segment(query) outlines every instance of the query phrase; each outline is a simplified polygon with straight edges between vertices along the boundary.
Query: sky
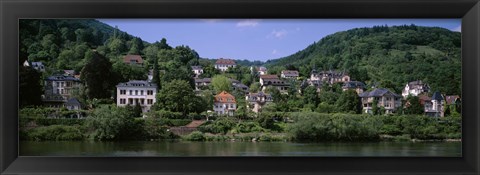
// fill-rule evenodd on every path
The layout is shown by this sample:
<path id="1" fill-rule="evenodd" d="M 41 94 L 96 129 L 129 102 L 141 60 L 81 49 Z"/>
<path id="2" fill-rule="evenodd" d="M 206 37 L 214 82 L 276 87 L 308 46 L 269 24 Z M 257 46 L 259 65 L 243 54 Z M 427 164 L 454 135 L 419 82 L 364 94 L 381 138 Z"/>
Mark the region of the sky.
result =
<path id="1" fill-rule="evenodd" d="M 383 25 L 393 26 L 414 24 L 418 26 L 432 26 L 445 28 L 454 31 L 460 32 L 461 28 L 461 19 L 97 19 L 113 27 L 118 27 L 119 29 L 150 43 L 166 38 L 169 45 L 173 47 L 181 45 L 188 46 L 196 51 L 203 58 L 208 58 L 212 59 L 225 58 L 240 60 L 246 59 L 252 61 L 257 60 L 264 61 L 288 56 L 302 50 L 311 44 L 330 34 L 355 28 L 376 26 Z"/>

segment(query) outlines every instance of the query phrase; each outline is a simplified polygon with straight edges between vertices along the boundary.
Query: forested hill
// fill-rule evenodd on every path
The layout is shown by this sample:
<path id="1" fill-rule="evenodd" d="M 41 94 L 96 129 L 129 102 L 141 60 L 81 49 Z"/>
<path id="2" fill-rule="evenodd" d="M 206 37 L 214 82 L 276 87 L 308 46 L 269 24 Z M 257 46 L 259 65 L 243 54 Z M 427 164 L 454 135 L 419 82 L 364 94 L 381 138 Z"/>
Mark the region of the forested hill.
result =
<path id="1" fill-rule="evenodd" d="M 96 49 L 105 53 L 119 54 L 122 53 L 140 53 L 146 43 L 139 38 L 130 35 L 106 24 L 93 19 L 67 19 L 63 20 L 57 19 L 23 19 L 19 20 L 20 50 L 20 65 L 26 59 L 33 61 L 41 61 L 47 64 L 48 67 L 54 69 L 75 69 L 79 71 L 85 63 L 85 53 L 92 49 Z"/>
<path id="2" fill-rule="evenodd" d="M 433 90 L 448 94 L 461 94 L 461 33 L 437 27 L 424 27 L 412 25 L 402 26 L 376 26 L 372 28 L 358 28 L 329 35 L 319 41 L 292 55 L 278 59 L 266 61 L 266 66 L 273 70 L 279 70 L 288 67 L 298 69 L 302 76 L 308 76 L 313 66 L 321 70 L 327 70 L 331 69 L 344 70 L 350 73 L 352 79 L 393 89 L 398 93 L 408 81 L 422 80 L 428 83 Z"/>

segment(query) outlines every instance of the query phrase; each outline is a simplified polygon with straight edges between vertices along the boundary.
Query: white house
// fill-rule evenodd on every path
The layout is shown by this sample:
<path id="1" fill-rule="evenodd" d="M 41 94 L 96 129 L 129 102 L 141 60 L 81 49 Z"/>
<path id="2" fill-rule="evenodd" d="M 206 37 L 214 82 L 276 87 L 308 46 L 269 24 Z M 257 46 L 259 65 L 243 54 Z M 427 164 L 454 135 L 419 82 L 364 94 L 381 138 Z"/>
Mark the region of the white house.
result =
<path id="1" fill-rule="evenodd" d="M 282 78 L 293 79 L 297 79 L 295 78 L 299 77 L 299 72 L 295 70 L 285 70 L 281 71 L 281 76 Z"/>
<path id="2" fill-rule="evenodd" d="M 142 112 L 149 112 L 151 107 L 156 101 L 157 85 L 146 81 L 138 80 L 132 80 L 125 83 L 120 83 L 116 86 L 117 90 L 117 106 L 125 106 L 129 105 L 134 106 L 139 104 L 142 109 Z"/>
<path id="3" fill-rule="evenodd" d="M 217 94 L 214 98 L 214 110 L 216 114 L 221 115 L 226 115 L 233 116 L 235 111 L 236 111 L 236 101 L 234 96 L 225 91 L 220 92 L 222 93 Z"/>
<path id="4" fill-rule="evenodd" d="M 330 84 L 333 84 L 339 82 L 346 82 L 350 81 L 350 76 L 345 72 L 341 72 L 329 70 L 330 71 L 324 71 L 318 72 L 317 70 L 313 69 L 311 73 L 310 80 L 311 81 L 319 81 L 326 82 Z"/>
<path id="5" fill-rule="evenodd" d="M 424 107 L 425 109 L 425 113 L 427 116 L 438 117 L 443 117 L 444 115 L 444 105 L 445 101 L 440 92 L 436 92 L 432 95 L 431 100 L 432 101 L 425 101 Z"/>
<path id="6" fill-rule="evenodd" d="M 261 112 L 262 107 L 267 104 L 273 101 L 272 96 L 269 94 L 264 93 L 260 91 L 259 93 L 251 93 L 246 95 L 247 109 L 249 109 L 256 113 Z"/>
<path id="7" fill-rule="evenodd" d="M 363 110 L 366 113 L 372 113 L 373 105 L 375 99 L 378 102 L 376 107 L 382 107 L 385 109 L 385 113 L 389 114 L 395 112 L 402 104 L 401 100 L 402 96 L 399 95 L 392 92 L 387 89 L 382 88 L 376 89 L 375 89 L 369 92 L 365 92 L 358 95 L 361 99 Z"/>
<path id="8" fill-rule="evenodd" d="M 217 60 L 215 64 L 215 68 L 220 70 L 221 71 L 225 71 L 230 67 L 234 68 L 235 66 L 236 68 L 236 64 L 235 61 L 230 59 L 225 59 L 221 58 Z"/>
<path id="9" fill-rule="evenodd" d="M 195 77 L 197 77 L 201 75 L 202 73 L 203 75 L 203 70 L 202 66 L 191 66 L 192 70 L 195 75 Z"/>
<path id="10" fill-rule="evenodd" d="M 267 73 L 267 68 L 263 66 L 259 67 L 251 66 L 250 69 L 251 73 L 257 73 L 259 75 L 266 75 Z"/>
<path id="11" fill-rule="evenodd" d="M 422 93 L 427 93 L 430 91 L 430 87 L 425 83 L 420 80 L 416 80 L 418 81 L 414 81 L 407 83 L 402 91 L 402 96 L 405 98 L 409 95 L 417 96 Z"/>

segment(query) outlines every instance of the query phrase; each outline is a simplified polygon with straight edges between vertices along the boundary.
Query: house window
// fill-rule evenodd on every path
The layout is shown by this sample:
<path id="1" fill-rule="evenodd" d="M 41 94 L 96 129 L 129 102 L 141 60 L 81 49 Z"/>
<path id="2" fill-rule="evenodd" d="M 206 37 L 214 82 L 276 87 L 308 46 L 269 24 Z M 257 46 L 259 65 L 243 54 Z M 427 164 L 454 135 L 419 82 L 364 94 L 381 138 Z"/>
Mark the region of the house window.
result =
<path id="1" fill-rule="evenodd" d="M 138 95 L 138 90 L 135 90 L 135 95 Z"/>
<path id="2" fill-rule="evenodd" d="M 132 90 L 129 90 L 129 95 L 133 95 Z"/>
<path id="3" fill-rule="evenodd" d="M 147 95 L 153 95 L 153 91 L 152 90 L 148 90 L 147 93 Z"/>
<path id="4" fill-rule="evenodd" d="M 142 105 L 144 105 L 144 101 L 146 100 L 142 99 L 140 101 Z"/>
<path id="5" fill-rule="evenodd" d="M 233 104 L 230 104 L 230 108 L 234 108 Z"/>
<path id="6" fill-rule="evenodd" d="M 124 95 L 125 93 L 126 95 L 126 90 L 120 90 L 120 94 Z"/>
<path id="7" fill-rule="evenodd" d="M 133 99 L 129 98 L 128 101 L 130 102 L 128 102 L 131 106 L 133 103 Z"/>
<path id="8" fill-rule="evenodd" d="M 58 87 L 59 86 L 59 82 L 56 82 L 56 86 Z"/>
<path id="9" fill-rule="evenodd" d="M 147 99 L 147 104 L 152 104 L 153 103 L 153 99 Z M 143 103 L 142 102 L 142 104 L 143 104 Z"/>
<path id="10" fill-rule="evenodd" d="M 140 95 L 144 95 L 144 91 L 142 89 L 140 92 Z"/>
<path id="11" fill-rule="evenodd" d="M 124 99 L 120 99 L 120 104 L 125 104 L 126 102 L 126 100 Z"/>
<path id="12" fill-rule="evenodd" d="M 60 89 L 57 89 L 57 94 L 60 94 Z"/>

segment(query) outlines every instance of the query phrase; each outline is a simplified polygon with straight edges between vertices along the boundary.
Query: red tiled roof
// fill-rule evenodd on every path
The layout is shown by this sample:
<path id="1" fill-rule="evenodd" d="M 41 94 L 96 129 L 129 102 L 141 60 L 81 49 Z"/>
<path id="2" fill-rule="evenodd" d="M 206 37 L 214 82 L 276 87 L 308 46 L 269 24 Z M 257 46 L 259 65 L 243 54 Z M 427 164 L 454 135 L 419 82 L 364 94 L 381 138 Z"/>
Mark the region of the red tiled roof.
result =
<path id="1" fill-rule="evenodd" d="M 263 79 L 279 79 L 277 75 L 260 75 L 260 78 Z"/>
<path id="2" fill-rule="evenodd" d="M 454 103 L 456 99 L 461 98 L 457 95 L 452 95 L 444 97 L 446 98 L 446 101 L 447 105 L 453 104 Z"/>
<path id="3" fill-rule="evenodd" d="M 139 55 L 127 55 L 124 57 L 124 61 L 123 59 L 124 63 L 125 63 L 129 64 L 133 62 L 137 64 L 143 64 L 143 60 L 141 56 Z"/>
<path id="4" fill-rule="evenodd" d="M 234 96 L 225 91 L 222 91 L 221 93 L 215 96 L 214 102 L 229 103 L 236 103 L 235 98 Z"/>
<path id="5" fill-rule="evenodd" d="M 215 64 L 231 65 L 235 65 L 236 64 L 234 60 L 229 59 L 225 59 L 221 58 L 217 60 Z"/>
<path id="6" fill-rule="evenodd" d="M 424 105 L 426 101 L 428 101 L 433 100 L 431 98 L 426 95 L 422 94 L 421 94 L 419 95 L 418 96 L 419 100 L 422 105 Z"/>

